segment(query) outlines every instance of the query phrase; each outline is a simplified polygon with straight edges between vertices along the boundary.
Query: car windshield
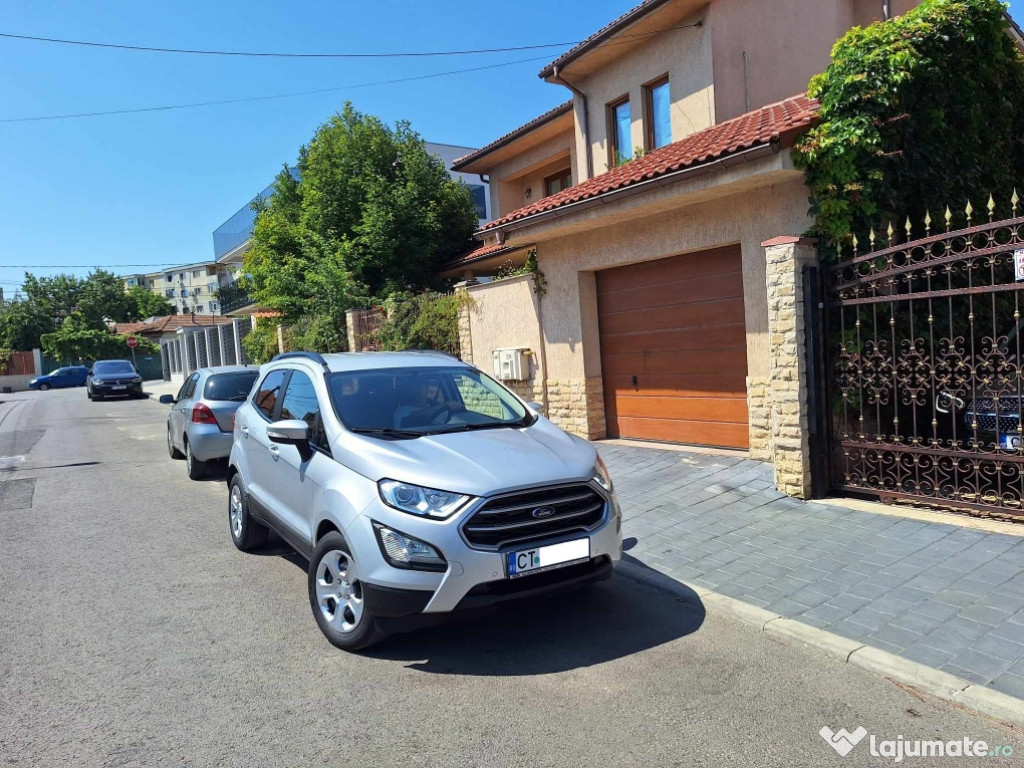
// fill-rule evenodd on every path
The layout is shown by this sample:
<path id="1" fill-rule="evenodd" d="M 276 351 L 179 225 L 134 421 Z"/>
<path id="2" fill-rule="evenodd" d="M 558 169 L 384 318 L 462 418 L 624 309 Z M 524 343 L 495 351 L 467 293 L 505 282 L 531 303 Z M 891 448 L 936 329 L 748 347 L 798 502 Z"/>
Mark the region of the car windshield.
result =
<path id="1" fill-rule="evenodd" d="M 117 360 L 113 361 L 101 361 L 94 364 L 93 369 L 94 375 L 107 374 L 116 374 L 129 373 L 134 374 L 135 370 L 130 362 L 126 360 Z"/>
<path id="2" fill-rule="evenodd" d="M 328 378 L 332 401 L 339 417 L 351 431 L 405 437 L 511 426 L 525 426 L 533 422 L 533 416 L 515 397 L 491 378 L 473 369 L 462 367 L 415 367 L 356 371 L 330 374 Z"/>
<path id="3" fill-rule="evenodd" d="M 258 370 L 241 372 L 214 374 L 207 381 L 204 390 L 204 399 L 215 401 L 231 401 L 240 402 L 246 399 L 258 375 Z"/>

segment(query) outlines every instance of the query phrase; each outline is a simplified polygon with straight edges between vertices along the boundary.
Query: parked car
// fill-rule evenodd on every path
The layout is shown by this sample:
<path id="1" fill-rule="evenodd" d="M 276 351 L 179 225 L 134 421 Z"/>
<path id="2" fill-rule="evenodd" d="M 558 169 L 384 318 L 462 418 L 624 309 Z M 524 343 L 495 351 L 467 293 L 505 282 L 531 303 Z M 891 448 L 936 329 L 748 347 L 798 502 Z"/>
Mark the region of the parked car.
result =
<path id="1" fill-rule="evenodd" d="M 95 362 L 89 371 L 86 379 L 87 395 L 90 400 L 98 400 L 111 396 L 143 397 L 142 378 L 129 360 L 103 360 Z"/>
<path id="2" fill-rule="evenodd" d="M 248 395 L 254 384 L 259 372 L 257 368 L 241 366 L 223 366 L 197 370 L 186 379 L 176 395 L 164 395 L 159 398 L 160 403 L 172 405 L 167 422 L 167 445 L 172 459 L 185 459 L 188 476 L 195 481 L 206 475 L 211 462 L 226 459 L 231 452 L 233 423 L 235 412 Z"/>
<path id="3" fill-rule="evenodd" d="M 30 389 L 44 391 L 51 389 L 85 386 L 89 369 L 85 366 L 66 366 L 31 380 L 28 385 Z"/>
<path id="4" fill-rule="evenodd" d="M 377 642 L 398 620 L 421 614 L 442 614 L 608 578 L 622 555 L 621 514 L 607 469 L 592 445 L 561 430 L 499 383 L 477 369 L 442 353 L 374 352 L 322 356 L 310 353 L 282 354 L 260 369 L 260 381 L 237 412 L 228 472 L 230 534 L 238 549 L 249 552 L 263 544 L 271 528 L 308 560 L 308 596 L 316 623 L 331 644 L 354 651 Z"/>

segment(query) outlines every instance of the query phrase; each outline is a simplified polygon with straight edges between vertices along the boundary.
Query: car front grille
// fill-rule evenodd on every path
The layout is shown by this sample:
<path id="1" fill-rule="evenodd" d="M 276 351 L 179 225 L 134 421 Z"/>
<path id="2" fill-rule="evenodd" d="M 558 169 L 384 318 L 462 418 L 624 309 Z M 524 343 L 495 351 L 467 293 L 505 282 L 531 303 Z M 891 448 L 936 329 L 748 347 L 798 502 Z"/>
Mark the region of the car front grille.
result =
<path id="1" fill-rule="evenodd" d="M 998 402 L 993 398 L 976 398 L 965 410 L 965 422 L 969 428 L 976 422 L 978 431 L 1006 434 L 1016 434 L 1021 421 L 1021 408 L 1020 399 L 1016 396 L 1005 396 L 998 398 Z"/>
<path id="2" fill-rule="evenodd" d="M 590 531 L 604 520 L 607 502 L 604 497 L 587 483 L 538 488 L 499 496 L 487 500 L 462 527 L 463 535 L 472 547 L 495 550 L 512 543 L 526 543 L 577 531 Z"/>

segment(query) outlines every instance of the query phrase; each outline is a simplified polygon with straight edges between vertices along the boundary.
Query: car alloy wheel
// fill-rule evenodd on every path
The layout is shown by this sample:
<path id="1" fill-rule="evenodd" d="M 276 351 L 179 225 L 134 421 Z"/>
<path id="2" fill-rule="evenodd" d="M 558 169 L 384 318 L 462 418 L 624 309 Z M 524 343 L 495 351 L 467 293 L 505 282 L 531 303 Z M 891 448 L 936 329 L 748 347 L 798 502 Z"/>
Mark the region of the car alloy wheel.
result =
<path id="1" fill-rule="evenodd" d="M 41 384 L 39 387 L 40 391 L 46 391 L 50 389 L 50 386 L 47 384 Z"/>
<path id="2" fill-rule="evenodd" d="M 346 634 L 353 632 L 358 628 L 364 612 L 362 586 L 359 580 L 357 566 L 351 555 L 339 549 L 333 549 L 326 552 L 321 558 L 317 566 L 315 581 L 317 603 L 322 616 L 329 627 L 340 633 Z"/>
<path id="3" fill-rule="evenodd" d="M 241 489 L 238 484 L 233 484 L 230 491 L 229 514 L 229 519 L 232 536 L 237 540 L 242 539 L 243 525 L 243 507 Z"/>

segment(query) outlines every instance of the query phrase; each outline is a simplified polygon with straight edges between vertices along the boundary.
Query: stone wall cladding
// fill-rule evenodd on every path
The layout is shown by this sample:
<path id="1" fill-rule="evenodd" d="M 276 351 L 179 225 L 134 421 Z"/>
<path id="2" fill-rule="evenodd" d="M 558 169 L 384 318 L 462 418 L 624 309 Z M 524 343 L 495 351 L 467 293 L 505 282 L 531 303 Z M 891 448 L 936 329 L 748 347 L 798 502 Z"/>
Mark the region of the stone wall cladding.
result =
<path id="1" fill-rule="evenodd" d="M 766 243 L 769 345 L 772 350 L 770 378 L 771 446 L 777 486 L 780 491 L 798 498 L 810 498 L 811 478 L 809 448 L 809 416 L 807 406 L 805 340 L 802 275 L 803 265 L 817 262 L 817 253 L 811 245 L 796 238 L 780 238 Z"/>
<path id="2" fill-rule="evenodd" d="M 471 321 L 472 306 L 469 304 L 464 304 L 459 311 L 458 326 L 459 348 L 459 355 L 460 359 L 467 363 L 474 364 L 472 340 Z M 455 289 L 464 291 L 467 290 L 463 287 Z"/>
<path id="3" fill-rule="evenodd" d="M 548 403 L 547 416 L 559 427 L 569 432 L 588 439 L 600 439 L 606 436 L 606 427 L 603 398 L 603 383 L 601 377 L 583 379 L 548 379 Z"/>
<path id="4" fill-rule="evenodd" d="M 747 377 L 746 383 L 747 389 L 749 424 L 749 454 L 751 459 L 768 462 L 772 460 L 772 426 L 771 381 L 769 377 Z"/>

